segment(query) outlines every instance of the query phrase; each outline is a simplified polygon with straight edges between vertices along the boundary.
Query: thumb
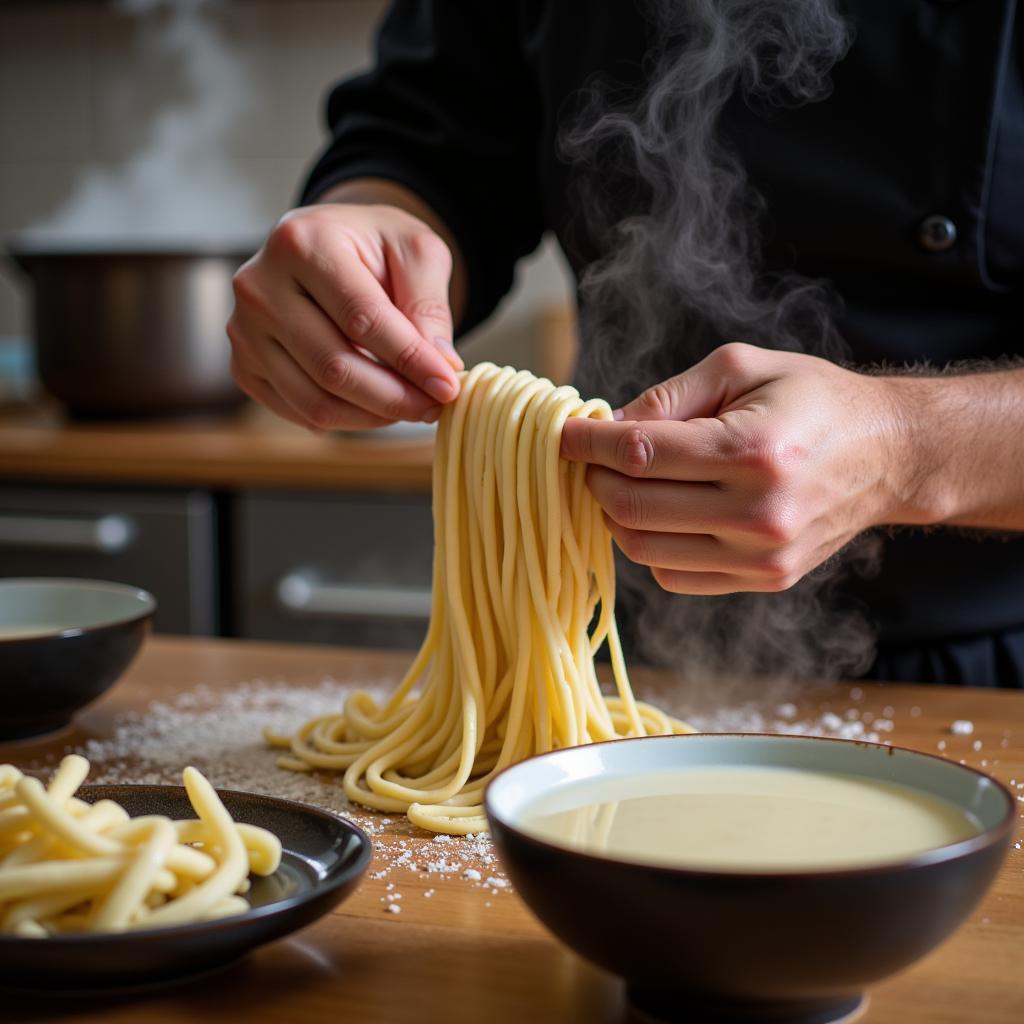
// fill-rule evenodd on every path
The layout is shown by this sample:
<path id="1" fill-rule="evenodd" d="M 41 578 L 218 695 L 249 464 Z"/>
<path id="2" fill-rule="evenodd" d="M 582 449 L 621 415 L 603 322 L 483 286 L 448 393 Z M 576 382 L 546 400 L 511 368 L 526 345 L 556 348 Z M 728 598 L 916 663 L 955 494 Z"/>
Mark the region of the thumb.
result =
<path id="1" fill-rule="evenodd" d="M 391 280 L 392 297 L 395 304 L 425 339 L 432 343 L 445 357 L 455 371 L 464 369 L 464 362 L 455 350 L 453 343 L 453 322 L 449 299 L 449 284 L 452 266 L 451 253 L 443 240 L 428 228 L 402 237 L 388 252 L 388 269 Z"/>
<path id="2" fill-rule="evenodd" d="M 647 389 L 620 410 L 615 411 L 616 420 L 683 420 L 714 417 L 738 394 L 744 393 L 751 385 L 756 376 L 762 350 L 750 345 L 731 343 L 718 348 L 688 370 Z"/>

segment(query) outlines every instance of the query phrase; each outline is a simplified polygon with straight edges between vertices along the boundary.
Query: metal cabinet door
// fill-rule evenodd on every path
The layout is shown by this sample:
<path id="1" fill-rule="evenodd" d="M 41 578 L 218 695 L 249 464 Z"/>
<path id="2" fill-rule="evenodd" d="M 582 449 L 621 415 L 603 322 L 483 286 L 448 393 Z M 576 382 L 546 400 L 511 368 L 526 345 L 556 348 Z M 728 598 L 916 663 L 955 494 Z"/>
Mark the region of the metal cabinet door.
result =
<path id="1" fill-rule="evenodd" d="M 200 491 L 135 492 L 101 489 L 0 487 L 0 576 L 62 576 L 104 579 L 131 584 L 151 591 L 159 602 L 154 626 L 165 633 L 215 634 L 218 630 L 215 505 L 211 494 Z"/>
<path id="2" fill-rule="evenodd" d="M 237 500 L 234 522 L 236 567 L 234 597 L 236 631 L 242 636 L 283 641 L 316 642 L 381 647 L 416 648 L 423 639 L 429 617 L 433 537 L 429 494 L 288 494 L 248 491 Z"/>

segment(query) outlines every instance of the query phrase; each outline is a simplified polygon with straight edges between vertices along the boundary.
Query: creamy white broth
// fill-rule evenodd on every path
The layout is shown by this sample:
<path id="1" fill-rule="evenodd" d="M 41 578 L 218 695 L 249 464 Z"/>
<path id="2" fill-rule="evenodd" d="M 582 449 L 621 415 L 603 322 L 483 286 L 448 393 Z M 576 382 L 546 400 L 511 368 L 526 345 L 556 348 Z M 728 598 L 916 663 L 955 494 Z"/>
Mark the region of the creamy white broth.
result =
<path id="1" fill-rule="evenodd" d="M 539 838 L 586 852 L 650 864 L 722 870 L 787 870 L 856 867 L 899 860 L 979 834 L 981 827 L 975 819 L 946 800 L 901 785 L 860 776 L 782 768 L 710 767 L 644 774 L 607 783 L 583 783 L 576 788 L 570 806 L 552 807 L 552 800 L 540 799 L 523 811 L 518 823 L 522 830 Z"/>

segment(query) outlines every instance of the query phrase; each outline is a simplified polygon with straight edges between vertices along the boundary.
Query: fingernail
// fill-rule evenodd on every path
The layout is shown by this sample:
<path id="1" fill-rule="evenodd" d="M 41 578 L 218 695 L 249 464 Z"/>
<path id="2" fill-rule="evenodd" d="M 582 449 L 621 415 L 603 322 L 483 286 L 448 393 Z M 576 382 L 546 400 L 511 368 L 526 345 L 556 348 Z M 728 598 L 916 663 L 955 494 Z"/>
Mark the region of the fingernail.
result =
<path id="1" fill-rule="evenodd" d="M 436 337 L 433 342 L 442 352 L 456 370 L 460 370 L 464 369 L 464 362 L 451 341 L 442 337 Z"/>
<path id="2" fill-rule="evenodd" d="M 624 420 L 625 416 L 624 412 L 621 408 L 613 410 L 613 420 L 620 421 Z"/>
<path id="3" fill-rule="evenodd" d="M 428 377 L 424 383 L 424 390 L 432 397 L 440 402 L 447 402 L 455 398 L 457 391 L 456 386 L 448 381 L 438 377 Z"/>
<path id="4" fill-rule="evenodd" d="M 421 420 L 426 423 L 436 423 L 440 416 L 442 411 L 442 406 L 433 406 L 422 415 Z"/>

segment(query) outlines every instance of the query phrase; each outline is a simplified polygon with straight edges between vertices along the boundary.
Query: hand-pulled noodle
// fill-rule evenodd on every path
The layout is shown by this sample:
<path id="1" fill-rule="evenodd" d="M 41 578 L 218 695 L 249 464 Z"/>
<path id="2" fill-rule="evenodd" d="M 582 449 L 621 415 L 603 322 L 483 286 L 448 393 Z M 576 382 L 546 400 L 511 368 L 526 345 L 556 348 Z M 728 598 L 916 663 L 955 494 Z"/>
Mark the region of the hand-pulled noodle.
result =
<path id="1" fill-rule="evenodd" d="M 546 750 L 621 737 L 693 731 L 689 726 L 633 698 L 614 618 L 615 581 L 612 543 L 599 506 L 586 488 L 585 466 L 560 459 L 561 428 L 569 417 L 613 418 L 609 405 L 601 400 L 583 401 L 572 387 L 558 387 L 529 373 L 482 363 L 463 375 L 461 394 L 440 416 L 433 476 L 434 564 L 431 619 L 423 645 L 394 694 L 380 707 L 367 692 L 353 692 L 341 712 L 309 721 L 290 737 L 266 733 L 268 743 L 287 750 L 278 763 L 289 770 L 344 769 L 344 790 L 352 801 L 387 812 L 405 812 L 413 823 L 437 832 L 470 833 L 487 829 L 481 797 L 489 778 L 506 766 Z M 602 695 L 594 665 L 594 653 L 607 642 L 617 693 Z"/>

